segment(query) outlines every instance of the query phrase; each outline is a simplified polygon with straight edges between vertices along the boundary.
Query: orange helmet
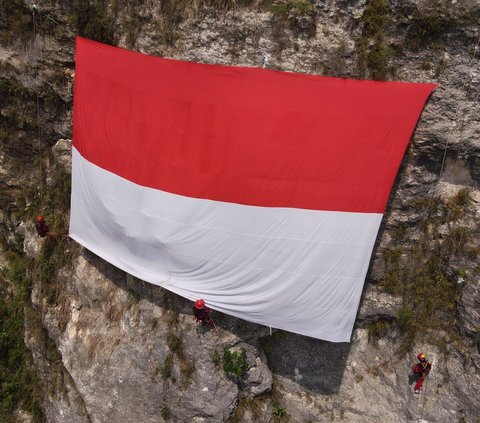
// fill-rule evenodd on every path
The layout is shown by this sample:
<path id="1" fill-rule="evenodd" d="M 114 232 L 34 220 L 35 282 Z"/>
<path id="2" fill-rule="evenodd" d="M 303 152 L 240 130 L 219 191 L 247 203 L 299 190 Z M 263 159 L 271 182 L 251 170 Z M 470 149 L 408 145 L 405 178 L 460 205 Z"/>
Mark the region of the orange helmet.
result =
<path id="1" fill-rule="evenodd" d="M 426 361 L 426 355 L 423 353 L 419 353 L 417 357 L 419 361 Z"/>
<path id="2" fill-rule="evenodd" d="M 36 219 L 38 223 L 39 222 L 43 221 L 43 219 L 44 219 L 42 215 L 39 215 L 39 217 L 38 215 Z"/>
<path id="3" fill-rule="evenodd" d="M 195 308 L 200 309 L 202 309 L 205 305 L 205 301 L 203 299 L 199 299 L 195 301 Z"/>

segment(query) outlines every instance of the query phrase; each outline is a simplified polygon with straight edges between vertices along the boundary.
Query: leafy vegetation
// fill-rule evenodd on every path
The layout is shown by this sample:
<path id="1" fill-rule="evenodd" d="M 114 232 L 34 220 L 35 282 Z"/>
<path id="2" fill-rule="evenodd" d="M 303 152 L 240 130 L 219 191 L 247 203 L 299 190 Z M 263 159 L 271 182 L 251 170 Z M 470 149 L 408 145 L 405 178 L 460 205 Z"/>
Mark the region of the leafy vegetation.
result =
<path id="1" fill-rule="evenodd" d="M 223 364 L 223 369 L 227 375 L 234 377 L 238 380 L 245 374 L 249 367 L 247 360 L 246 351 L 243 347 L 238 351 L 232 351 L 228 348 L 224 348 L 222 360 Z"/>
<path id="2" fill-rule="evenodd" d="M 28 312 L 32 285 L 33 280 L 40 281 L 45 300 L 50 304 L 58 304 L 60 288 L 57 276 L 59 271 L 71 261 L 71 250 L 67 238 L 63 236 L 47 237 L 42 244 L 38 259 L 30 258 L 21 253 L 21 241 L 8 243 L 3 239 L 1 246 L 8 263 L 7 270 L 0 275 L 8 288 L 0 294 L 0 422 L 14 422 L 13 412 L 18 408 L 28 411 L 33 417 L 33 422 L 43 422 L 45 418 L 40 407 L 42 392 L 40 381 L 32 369 L 31 356 L 24 343 L 24 318 L 33 322 L 32 312 Z M 37 195 L 34 189 L 18 193 L 17 203 L 23 205 L 17 212 L 20 217 L 30 219 L 44 207 L 51 204 L 56 204 L 56 212 L 47 215 L 51 231 L 57 234 L 66 231 L 67 222 L 65 217 L 69 208 L 70 188 L 70 178 L 61 172 L 57 172 L 52 177 L 52 183 L 46 195 Z M 41 338 L 44 345 L 47 360 L 58 361 L 58 352 L 47 334 L 43 333 Z M 33 200 L 31 207 L 22 207 Z M 41 327 L 41 322 L 36 322 L 36 326 Z M 11 197 L 8 202 L 14 202 Z"/>
<path id="3" fill-rule="evenodd" d="M 14 412 L 18 407 L 32 414 L 33 422 L 45 422 L 45 417 L 40 406 L 42 388 L 38 378 L 32 368 L 31 356 L 23 341 L 24 329 L 24 307 L 29 298 L 31 286 L 31 274 L 33 266 L 33 260 L 10 251 L 5 253 L 10 268 L 1 277 L 9 281 L 12 286 L 11 292 L 0 292 L 0 420 L 6 423 L 15 422 Z"/>
<path id="4" fill-rule="evenodd" d="M 358 65 L 360 72 L 363 76 L 368 72 L 373 79 L 380 80 L 386 80 L 391 70 L 388 65 L 390 60 L 393 55 L 393 50 L 389 48 L 385 41 L 385 33 L 392 20 L 389 3 L 385 0 L 370 0 L 366 6 L 362 17 L 363 27 L 362 35 L 356 44 L 356 48 L 358 57 Z"/>
<path id="5" fill-rule="evenodd" d="M 421 230 L 420 234 L 407 243 L 407 247 L 402 247 L 409 238 L 407 228 L 397 232 L 396 244 L 382 252 L 386 272 L 381 284 L 384 289 L 393 294 L 401 295 L 403 303 L 397 314 L 397 322 L 404 341 L 399 350 L 400 355 L 409 351 L 417 338 L 429 332 L 445 334 L 449 339 L 455 337 L 455 322 L 457 305 L 461 294 L 461 285 L 458 281 L 464 267 L 464 260 L 476 260 L 478 252 L 474 242 L 475 237 L 474 230 L 465 225 L 464 219 L 469 212 L 473 212 L 471 198 L 467 189 L 463 189 L 450 199 L 432 198 L 418 199 L 408 205 L 409 211 L 418 214 L 419 222 L 415 227 Z M 446 341 L 436 336 L 430 340 L 438 344 Z M 373 335 L 376 330 L 380 334 L 384 328 L 380 327 L 371 329 Z"/>
<path id="6" fill-rule="evenodd" d="M 231 376 L 238 380 L 242 377 L 249 368 L 247 360 L 247 353 L 245 349 L 241 347 L 239 351 L 233 351 L 226 347 L 224 347 L 222 356 L 217 350 L 212 351 L 210 357 L 213 363 L 217 367 L 222 361 L 224 372 L 229 376 Z"/>

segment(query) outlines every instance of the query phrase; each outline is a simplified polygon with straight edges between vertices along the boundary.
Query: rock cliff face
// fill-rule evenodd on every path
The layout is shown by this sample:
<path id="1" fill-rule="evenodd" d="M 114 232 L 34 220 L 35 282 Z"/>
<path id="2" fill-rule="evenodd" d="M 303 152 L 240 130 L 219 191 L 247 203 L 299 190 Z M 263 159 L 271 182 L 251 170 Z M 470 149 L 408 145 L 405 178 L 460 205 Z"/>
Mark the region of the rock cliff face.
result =
<path id="1" fill-rule="evenodd" d="M 285 422 L 476 422 L 480 420 L 480 332 L 479 208 L 480 196 L 480 7 L 476 1 L 378 0 L 284 1 L 148 1 L 123 2 L 38 1 L 33 11 L 30 3 L 17 0 L 2 4 L 0 16 L 0 218 L 2 279 L 0 311 L 2 335 L 7 332 L 8 310 L 21 313 L 29 355 L 23 363 L 39 379 L 34 390 L 40 409 L 28 405 L 18 386 L 1 389 L 1 406 L 9 421 L 90 422 Z M 127 275 L 65 238 L 39 239 L 34 235 L 33 216 L 43 212 L 59 234 L 68 224 L 71 120 L 74 51 L 73 34 L 77 31 L 86 36 L 155 55 L 200 62 L 253 66 L 334 76 L 435 82 L 439 84 L 423 113 L 399 173 L 374 254 L 351 343 L 335 344 L 270 329 L 216 313 L 216 329 L 197 332 L 188 302 L 164 290 Z M 414 396 L 408 377 L 418 351 L 427 353 L 434 365 L 421 396 Z M 240 380 L 226 375 L 220 361 L 225 347 L 238 352 L 244 347 L 249 368 Z M 10 358 L 8 350 L 7 336 L 0 338 L 0 352 Z M 11 377 L 3 358 L 0 377 Z"/>

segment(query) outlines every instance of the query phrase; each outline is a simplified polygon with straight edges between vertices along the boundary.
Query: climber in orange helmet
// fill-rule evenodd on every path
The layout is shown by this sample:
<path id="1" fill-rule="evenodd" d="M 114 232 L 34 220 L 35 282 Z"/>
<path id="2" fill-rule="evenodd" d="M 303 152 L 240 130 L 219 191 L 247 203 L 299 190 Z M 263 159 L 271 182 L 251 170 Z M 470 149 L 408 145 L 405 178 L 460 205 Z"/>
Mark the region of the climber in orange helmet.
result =
<path id="1" fill-rule="evenodd" d="M 208 307 L 205 306 L 205 302 L 203 299 L 200 299 L 196 300 L 192 309 L 195 318 L 197 322 L 197 324 L 207 325 L 211 325 L 214 323 L 213 322 L 209 315 L 211 311 Z"/>
<path id="2" fill-rule="evenodd" d="M 423 353 L 419 353 L 417 358 L 420 362 L 413 366 L 412 370 L 417 378 L 416 384 L 413 391 L 417 394 L 420 393 L 421 388 L 424 380 L 429 373 L 431 369 L 431 365 L 428 361 L 427 356 Z"/>

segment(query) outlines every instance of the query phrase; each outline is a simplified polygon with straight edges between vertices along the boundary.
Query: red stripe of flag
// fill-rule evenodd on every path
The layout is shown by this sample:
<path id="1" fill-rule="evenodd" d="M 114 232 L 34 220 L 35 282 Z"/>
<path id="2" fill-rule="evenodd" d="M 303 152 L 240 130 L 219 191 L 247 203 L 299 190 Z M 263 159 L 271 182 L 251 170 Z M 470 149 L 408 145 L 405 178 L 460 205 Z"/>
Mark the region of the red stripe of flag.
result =
<path id="1" fill-rule="evenodd" d="M 322 210 L 382 213 L 405 150 L 425 102 L 436 85 L 392 82 L 359 81 L 289 73 L 261 69 L 198 64 L 152 57 L 77 38 L 73 144 L 84 158 L 102 168 L 140 185 L 190 197 L 259 206 L 300 208 Z"/>

